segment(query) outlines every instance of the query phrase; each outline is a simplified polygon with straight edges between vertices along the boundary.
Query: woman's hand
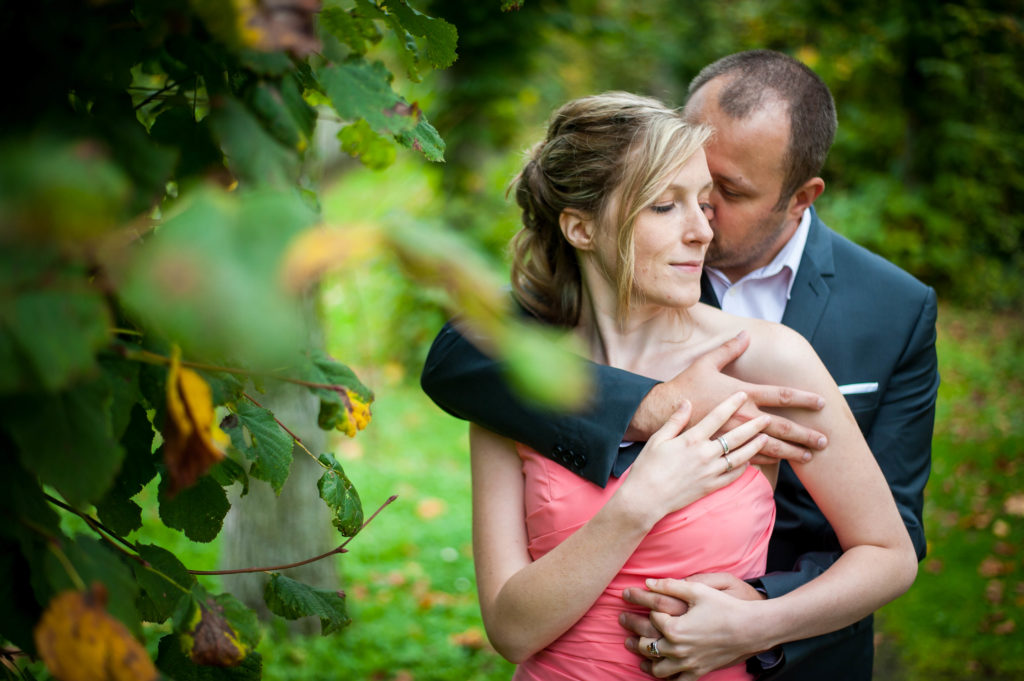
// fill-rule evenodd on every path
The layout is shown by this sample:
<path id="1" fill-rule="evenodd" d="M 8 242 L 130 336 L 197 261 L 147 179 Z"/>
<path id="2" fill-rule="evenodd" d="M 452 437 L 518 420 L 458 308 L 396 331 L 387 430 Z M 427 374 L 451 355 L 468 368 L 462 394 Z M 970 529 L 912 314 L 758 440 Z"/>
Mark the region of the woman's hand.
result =
<path id="1" fill-rule="evenodd" d="M 630 499 L 630 506 L 642 514 L 652 525 L 670 512 L 680 509 L 736 480 L 743 472 L 748 462 L 767 443 L 767 437 L 761 433 L 771 420 L 766 416 L 757 417 L 713 438 L 747 400 L 747 395 L 741 391 L 726 399 L 695 425 L 684 431 L 691 414 L 690 402 L 685 402 L 650 439 L 634 463 L 619 493 Z"/>

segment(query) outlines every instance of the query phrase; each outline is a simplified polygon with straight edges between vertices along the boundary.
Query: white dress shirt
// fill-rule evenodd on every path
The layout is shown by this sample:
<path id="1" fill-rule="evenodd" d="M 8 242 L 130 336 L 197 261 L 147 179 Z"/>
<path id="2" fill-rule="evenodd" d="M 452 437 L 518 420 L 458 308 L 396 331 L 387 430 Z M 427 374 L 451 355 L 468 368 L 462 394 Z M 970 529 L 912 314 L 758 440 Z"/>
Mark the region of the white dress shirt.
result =
<path id="1" fill-rule="evenodd" d="M 751 272 L 735 283 L 731 282 L 721 271 L 710 267 L 705 268 L 723 311 L 739 316 L 781 322 L 805 247 L 811 219 L 810 210 L 806 209 L 796 231 L 771 262 L 765 266 Z"/>

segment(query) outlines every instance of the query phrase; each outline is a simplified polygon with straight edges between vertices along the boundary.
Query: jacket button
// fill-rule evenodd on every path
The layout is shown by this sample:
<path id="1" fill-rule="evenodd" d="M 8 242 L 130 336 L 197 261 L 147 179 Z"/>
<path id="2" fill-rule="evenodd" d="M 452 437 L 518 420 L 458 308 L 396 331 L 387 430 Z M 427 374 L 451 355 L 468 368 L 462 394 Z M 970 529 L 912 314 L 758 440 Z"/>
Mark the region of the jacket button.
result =
<path id="1" fill-rule="evenodd" d="M 575 469 L 581 470 L 585 465 L 587 461 L 587 457 L 583 454 L 578 454 L 574 452 L 571 452 L 573 465 Z"/>

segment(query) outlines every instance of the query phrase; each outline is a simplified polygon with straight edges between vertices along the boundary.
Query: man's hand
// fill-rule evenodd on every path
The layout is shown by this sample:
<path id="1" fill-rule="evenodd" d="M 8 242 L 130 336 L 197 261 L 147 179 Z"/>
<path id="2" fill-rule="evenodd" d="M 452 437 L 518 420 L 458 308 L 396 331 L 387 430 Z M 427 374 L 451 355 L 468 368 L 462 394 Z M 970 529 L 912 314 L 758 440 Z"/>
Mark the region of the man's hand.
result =
<path id="1" fill-rule="evenodd" d="M 756 640 L 756 626 L 744 601 L 763 599 L 762 595 L 745 583 L 729 575 L 713 574 L 683 580 L 665 579 L 648 581 L 649 591 L 628 588 L 623 594 L 628 602 L 646 607 L 650 604 L 665 607 L 667 611 L 652 610 L 648 620 L 629 612 L 620 617 L 620 622 L 638 636 L 627 639 L 626 648 L 647 658 L 641 665 L 644 670 L 659 678 L 677 675 L 677 679 L 692 681 L 711 671 L 736 664 L 761 651 Z M 657 642 L 658 658 L 649 651 L 648 646 L 652 640 Z"/>
<path id="2" fill-rule="evenodd" d="M 693 406 L 692 420 L 699 420 L 729 395 L 742 391 L 747 393 L 750 399 L 724 427 L 731 428 L 762 415 L 761 408 L 783 407 L 819 410 L 824 407 L 824 400 L 817 394 L 782 386 L 768 386 L 748 383 L 722 373 L 722 369 L 740 357 L 750 344 L 749 336 L 744 330 L 734 338 L 698 358 L 686 369 L 671 380 L 655 386 L 639 406 L 625 435 L 626 440 L 645 441 L 678 409 L 684 399 L 689 400 Z M 752 463 L 777 463 L 779 459 L 810 461 L 813 450 L 823 449 L 827 442 L 824 435 L 777 415 L 769 415 L 772 420 L 764 432 L 771 437 Z"/>

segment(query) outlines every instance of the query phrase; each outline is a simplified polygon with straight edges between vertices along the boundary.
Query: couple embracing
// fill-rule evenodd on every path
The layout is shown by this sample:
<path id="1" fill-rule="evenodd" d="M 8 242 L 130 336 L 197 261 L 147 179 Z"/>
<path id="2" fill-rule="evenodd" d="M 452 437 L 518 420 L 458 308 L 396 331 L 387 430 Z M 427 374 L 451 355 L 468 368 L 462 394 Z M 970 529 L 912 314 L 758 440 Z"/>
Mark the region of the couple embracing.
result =
<path id="1" fill-rule="evenodd" d="M 423 372 L 423 388 L 444 409 L 471 422 L 475 561 L 483 620 L 495 649 L 519 665 L 515 678 L 535 680 L 681 678 L 869 679 L 872 659 L 871 613 L 909 588 L 925 548 L 921 517 L 938 380 L 934 345 L 936 302 L 933 290 L 826 228 L 811 206 L 825 187 L 818 175 L 834 136 L 836 120 L 830 91 L 810 69 L 781 53 L 760 50 L 731 55 L 705 68 L 691 84 L 689 100 L 681 113 L 652 99 L 616 92 L 573 100 L 558 110 L 514 185 L 524 224 L 513 243 L 513 287 L 517 300 L 531 315 L 580 336 L 594 364 L 597 390 L 586 412 L 552 415 L 519 402 L 500 379 L 500 369 L 448 324 L 435 341 Z"/>

